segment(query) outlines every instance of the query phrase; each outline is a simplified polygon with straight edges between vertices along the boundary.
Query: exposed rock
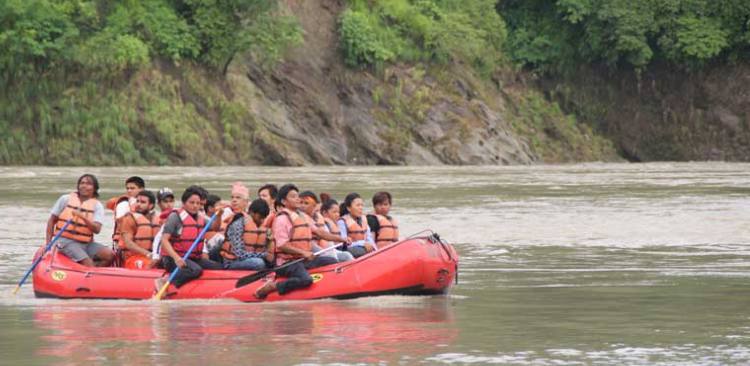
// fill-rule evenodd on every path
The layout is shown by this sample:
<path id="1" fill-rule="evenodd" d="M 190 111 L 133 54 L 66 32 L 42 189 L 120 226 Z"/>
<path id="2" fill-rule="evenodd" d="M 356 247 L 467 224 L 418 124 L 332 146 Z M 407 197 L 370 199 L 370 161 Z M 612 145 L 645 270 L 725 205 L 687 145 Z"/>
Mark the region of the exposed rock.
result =
<path id="1" fill-rule="evenodd" d="M 286 165 L 319 164 L 527 164 L 538 159 L 503 119 L 501 112 L 490 107 L 473 88 L 471 81 L 454 77 L 452 87 L 441 88 L 428 71 L 419 78 L 409 66 L 396 65 L 386 70 L 382 79 L 368 72 L 351 71 L 345 67 L 338 52 L 337 20 L 344 7 L 344 0 L 306 1 L 285 1 L 290 10 L 299 20 L 304 30 L 305 42 L 288 55 L 283 63 L 271 71 L 264 70 L 248 57 L 236 59 L 229 67 L 227 78 L 235 99 L 242 102 L 270 135 L 263 148 L 274 150 L 266 160 Z M 376 100 L 378 92 L 387 96 L 388 100 Z"/>

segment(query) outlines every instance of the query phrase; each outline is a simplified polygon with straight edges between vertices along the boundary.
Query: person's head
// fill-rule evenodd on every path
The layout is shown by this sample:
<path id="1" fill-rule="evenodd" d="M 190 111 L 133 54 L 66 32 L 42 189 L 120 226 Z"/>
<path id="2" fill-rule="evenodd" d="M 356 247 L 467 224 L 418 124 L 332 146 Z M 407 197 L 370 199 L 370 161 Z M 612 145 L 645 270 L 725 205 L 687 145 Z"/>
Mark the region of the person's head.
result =
<path id="1" fill-rule="evenodd" d="M 97 179 L 94 175 L 90 174 L 84 174 L 78 178 L 77 183 L 77 192 L 79 197 L 83 198 L 100 197 L 98 192 L 99 188 L 99 184 Z"/>
<path id="2" fill-rule="evenodd" d="M 158 205 L 161 211 L 165 211 L 174 208 L 174 203 L 175 197 L 173 192 L 169 187 L 164 187 L 159 190 L 157 195 Z"/>
<path id="3" fill-rule="evenodd" d="M 212 194 L 209 194 L 206 199 L 205 203 L 204 204 L 203 203 L 206 214 L 210 216 L 214 214 L 216 205 L 221 200 L 220 196 Z"/>
<path id="4" fill-rule="evenodd" d="M 319 202 L 322 203 L 332 199 L 332 197 L 330 194 L 325 192 L 321 192 L 319 195 Z"/>
<path id="5" fill-rule="evenodd" d="M 205 207 L 207 203 L 207 200 L 209 193 L 206 189 L 200 186 L 196 185 L 191 185 L 186 189 L 190 189 L 194 191 L 199 195 L 200 199 L 200 206 L 199 210 L 205 210 Z"/>
<path id="6" fill-rule="evenodd" d="M 361 197 L 358 193 L 351 193 L 346 196 L 344 201 L 340 207 L 340 214 L 343 216 L 349 214 L 354 217 L 358 217 L 362 216 L 364 207 L 363 201 Z"/>
<path id="7" fill-rule="evenodd" d="M 337 201 L 332 199 L 328 199 L 327 201 L 324 201 L 321 207 L 321 214 L 325 217 L 330 219 L 335 222 L 340 218 L 340 209 Z"/>
<path id="8" fill-rule="evenodd" d="M 234 213 L 235 212 L 243 212 L 247 209 L 249 201 L 249 191 L 246 186 L 239 182 L 235 182 L 231 188 L 231 192 L 230 205 Z"/>
<path id="9" fill-rule="evenodd" d="M 156 201 L 155 195 L 151 191 L 147 190 L 142 190 L 136 194 L 137 204 L 136 211 L 142 214 L 147 214 L 151 212 L 154 208 Z"/>
<path id="10" fill-rule="evenodd" d="M 187 188 L 184 192 L 181 197 L 182 204 L 182 208 L 186 210 L 189 214 L 196 214 L 200 211 L 201 207 L 201 197 L 202 191 L 198 190 L 191 186 Z"/>
<path id="11" fill-rule="evenodd" d="M 286 184 L 280 188 L 276 197 L 276 203 L 288 209 L 293 211 L 299 208 L 300 204 L 299 201 L 299 190 L 295 185 L 291 184 Z"/>
<path id="12" fill-rule="evenodd" d="M 125 182 L 126 194 L 129 197 L 137 197 L 138 192 L 142 191 L 145 187 L 145 181 L 141 177 L 137 176 L 133 176 L 128 178 Z"/>
<path id="13" fill-rule="evenodd" d="M 248 210 L 251 217 L 257 226 L 261 225 L 270 212 L 270 209 L 268 205 L 264 200 L 259 198 L 253 201 L 250 205 Z"/>
<path id="14" fill-rule="evenodd" d="M 318 202 L 317 197 L 312 191 L 304 191 L 299 194 L 300 202 L 300 209 L 308 215 L 312 216 L 315 211 L 317 207 Z"/>
<path id="15" fill-rule="evenodd" d="M 378 192 L 373 196 L 372 200 L 375 213 L 379 215 L 388 215 L 391 207 L 392 201 L 392 196 L 389 192 L 381 191 L 383 192 Z"/>
<path id="16" fill-rule="evenodd" d="M 276 199 L 278 193 L 278 189 L 275 185 L 271 184 L 266 184 L 258 189 L 257 194 L 258 192 L 258 198 L 263 199 L 269 206 L 269 207 L 273 206 L 274 202 Z"/>

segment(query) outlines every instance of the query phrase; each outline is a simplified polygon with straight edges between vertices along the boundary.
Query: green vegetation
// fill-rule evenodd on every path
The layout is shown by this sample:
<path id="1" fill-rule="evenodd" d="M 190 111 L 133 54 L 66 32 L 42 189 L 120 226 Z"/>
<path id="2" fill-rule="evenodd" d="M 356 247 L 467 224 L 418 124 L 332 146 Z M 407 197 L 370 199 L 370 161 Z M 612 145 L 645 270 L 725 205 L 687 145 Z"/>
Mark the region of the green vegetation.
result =
<path id="1" fill-rule="evenodd" d="M 661 62 L 692 69 L 701 67 L 712 61 L 733 60 L 747 57 L 750 50 L 750 2 L 743 0 L 716 1 L 712 0 L 505 0 L 498 2 L 498 9 L 508 24 L 509 32 L 507 46 L 510 56 L 516 63 L 545 71 L 573 71 L 576 65 L 584 63 L 604 63 L 614 67 L 623 67 L 641 70 L 652 63 Z"/>
<path id="2" fill-rule="evenodd" d="M 257 131 L 248 113 L 220 89 L 221 85 L 200 70 L 224 73 L 235 54 L 250 52 L 263 64 L 271 64 L 280 59 L 282 52 L 290 45 L 301 41 L 301 31 L 294 18 L 278 15 L 276 0 L 5 0 L 0 3 L 0 72 L 0 163 L 95 164 L 193 163 L 222 161 L 223 155 L 191 156 L 187 151 L 221 151 L 227 145 L 236 159 L 249 157 L 253 149 L 247 145 L 235 146 L 232 137 L 247 138 Z"/>
<path id="3" fill-rule="evenodd" d="M 487 73 L 493 70 L 502 58 L 502 45 L 506 35 L 505 24 L 495 10 L 495 0 L 399 0 L 377 1 L 353 0 L 349 2 L 349 9 L 342 14 L 340 24 L 341 45 L 345 61 L 349 66 L 362 67 L 369 66 L 382 67 L 383 63 L 394 61 L 414 62 L 419 61 L 445 64 L 454 61 L 467 62 L 481 72 Z"/>
<path id="4" fill-rule="evenodd" d="M 539 93 L 534 91 L 525 91 L 520 93 L 510 95 L 517 110 L 515 115 L 511 119 L 514 128 L 525 136 L 530 136 L 530 146 L 534 152 L 538 154 L 543 161 L 550 163 L 556 163 L 572 161 L 588 161 L 616 157 L 616 151 L 612 142 L 594 133 L 588 125 L 578 122 L 574 116 L 565 114 L 560 108 L 558 104 L 547 100 Z"/>

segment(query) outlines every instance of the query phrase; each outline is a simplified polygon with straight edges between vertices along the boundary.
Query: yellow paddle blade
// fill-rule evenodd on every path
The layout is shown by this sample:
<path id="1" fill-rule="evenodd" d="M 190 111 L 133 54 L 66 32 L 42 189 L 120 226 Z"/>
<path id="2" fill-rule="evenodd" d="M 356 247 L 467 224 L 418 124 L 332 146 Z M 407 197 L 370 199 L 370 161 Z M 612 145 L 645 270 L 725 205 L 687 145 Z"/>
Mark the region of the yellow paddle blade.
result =
<path id="1" fill-rule="evenodd" d="M 15 289 L 13 291 L 13 295 L 16 295 L 19 290 L 20 290 L 20 286 L 17 285 Z"/>
<path id="2" fill-rule="evenodd" d="M 163 297 L 167 290 L 170 284 L 170 282 L 166 282 L 162 288 L 156 293 L 152 299 L 155 300 L 161 300 L 162 296 Z"/>

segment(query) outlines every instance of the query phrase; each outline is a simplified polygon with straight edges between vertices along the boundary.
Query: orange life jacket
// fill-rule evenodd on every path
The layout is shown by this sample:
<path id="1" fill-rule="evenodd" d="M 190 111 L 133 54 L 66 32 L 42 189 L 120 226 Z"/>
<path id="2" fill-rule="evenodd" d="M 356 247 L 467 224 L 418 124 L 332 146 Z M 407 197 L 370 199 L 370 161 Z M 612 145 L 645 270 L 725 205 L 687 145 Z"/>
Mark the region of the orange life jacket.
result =
<path id="1" fill-rule="evenodd" d="M 93 197 L 83 202 L 81 202 L 77 192 L 73 192 L 69 194 L 68 203 L 59 216 L 56 223 L 55 234 L 57 234 L 64 225 L 67 220 L 73 218 L 71 222 L 61 235 L 63 237 L 83 243 L 89 243 L 93 241 L 94 234 L 92 230 L 87 226 L 82 218 L 74 218 L 73 211 L 80 209 L 80 211 L 89 221 L 93 220 L 94 212 L 96 205 L 99 201 Z"/>
<path id="2" fill-rule="evenodd" d="M 320 213 L 316 211 L 310 219 L 310 224 L 315 226 L 318 230 L 326 231 L 326 225 L 325 220 Z M 313 233 L 313 239 L 316 244 L 322 248 L 326 248 L 330 245 L 329 241 L 325 240 L 321 238 L 317 235 Z"/>
<path id="3" fill-rule="evenodd" d="M 176 210 L 182 222 L 182 232 L 178 235 L 174 235 L 170 236 L 170 243 L 177 254 L 181 257 L 189 250 L 191 246 L 202 230 L 206 223 L 204 217 L 199 212 L 197 221 L 188 212 L 183 209 Z M 203 248 L 203 240 L 201 240 L 192 251 L 189 256 L 190 259 L 197 259 L 201 256 Z M 162 247 L 162 256 L 168 256 L 166 250 Z"/>
<path id="4" fill-rule="evenodd" d="M 289 241 L 285 245 L 308 251 L 312 251 L 312 233 L 305 214 L 303 213 L 295 213 L 285 209 L 277 213 L 275 217 L 288 216 L 292 224 L 292 229 Z M 293 259 L 300 258 L 300 256 L 279 252 L 277 254 L 277 258 L 283 261 L 287 261 Z"/>
<path id="5" fill-rule="evenodd" d="M 341 233 L 338 226 L 332 219 L 328 218 L 324 218 L 324 222 L 330 233 L 337 236 L 341 237 Z"/>
<path id="6" fill-rule="evenodd" d="M 354 218 L 353 218 L 348 214 L 342 217 L 347 227 L 347 236 L 354 242 L 362 240 L 365 240 L 368 227 L 367 220 L 363 217 L 361 219 L 362 225 L 358 224 Z"/>
<path id="7" fill-rule="evenodd" d="M 375 237 L 376 243 L 379 247 L 391 244 L 398 241 L 399 235 L 398 224 L 395 218 L 382 215 L 373 215 L 377 218 L 379 226 L 379 230 L 375 233 Z"/>
<path id="8" fill-rule="evenodd" d="M 138 212 L 130 212 L 126 217 L 132 217 L 136 224 L 136 231 L 132 239 L 135 244 L 144 249 L 152 251 L 153 241 L 160 228 L 158 221 L 158 216 L 154 215 L 150 218 Z M 123 259 L 127 260 L 130 256 L 137 255 L 138 253 L 130 251 L 127 247 L 123 238 L 121 238 L 118 245 L 122 250 Z"/>
<path id="9" fill-rule="evenodd" d="M 243 233 L 242 237 L 245 249 L 247 252 L 256 253 L 262 253 L 266 251 L 268 235 L 267 237 L 268 229 L 262 225 L 259 228 L 252 219 L 250 215 L 243 213 L 244 223 Z M 230 260 L 236 260 L 237 256 L 233 253 L 232 244 L 228 239 L 222 244 L 222 248 L 220 252 L 223 258 Z M 225 238 L 229 238 L 228 237 L 225 229 Z"/>
<path id="10" fill-rule="evenodd" d="M 113 215 L 114 223 L 114 227 L 113 231 L 112 238 L 113 243 L 120 243 L 121 237 L 120 220 L 123 218 L 117 219 L 116 216 L 116 208 L 121 202 L 126 201 L 130 202 L 130 197 L 126 195 L 122 195 L 109 199 L 106 203 L 106 208 L 115 211 L 115 215 Z M 130 203 L 129 202 L 130 212 L 135 212 L 135 205 Z"/>
<path id="11" fill-rule="evenodd" d="M 263 227 L 270 228 L 273 226 L 273 223 L 277 215 L 277 212 L 275 211 L 271 211 L 267 217 L 265 219 L 262 225 Z"/>
<path id="12" fill-rule="evenodd" d="M 207 241 L 211 240 L 212 238 L 220 232 L 225 233 L 227 227 L 234 217 L 234 215 L 229 215 L 231 216 L 221 218 L 221 222 L 218 230 L 214 230 L 211 228 L 208 229 L 204 236 L 204 240 Z"/>

